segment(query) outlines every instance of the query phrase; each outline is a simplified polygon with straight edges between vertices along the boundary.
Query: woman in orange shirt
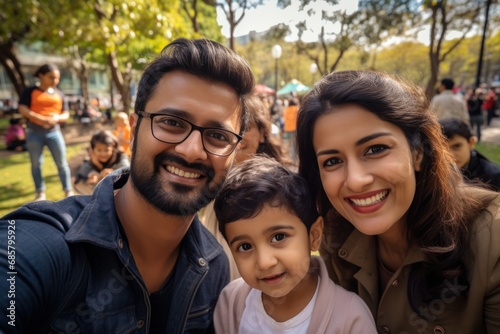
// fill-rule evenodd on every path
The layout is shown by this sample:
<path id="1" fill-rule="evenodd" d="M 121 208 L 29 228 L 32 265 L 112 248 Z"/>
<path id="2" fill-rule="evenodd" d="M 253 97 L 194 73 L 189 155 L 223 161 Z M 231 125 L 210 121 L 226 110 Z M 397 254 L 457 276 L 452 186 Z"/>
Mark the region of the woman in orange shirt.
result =
<path id="1" fill-rule="evenodd" d="M 73 195 L 71 184 L 71 176 L 69 167 L 66 156 L 66 144 L 60 128 L 59 123 L 67 120 L 69 116 L 63 93 L 56 88 L 60 80 L 60 71 L 55 65 L 49 64 L 44 64 L 33 74 L 40 79 L 39 84 L 27 88 L 22 94 L 19 103 L 19 111 L 27 120 L 26 138 L 27 148 L 30 155 L 32 176 L 35 184 L 36 192 L 35 200 L 46 200 L 45 192 L 46 188 L 42 174 L 43 158 L 43 151 L 44 145 L 48 147 L 54 160 L 58 169 L 58 174 L 67 197 Z"/>

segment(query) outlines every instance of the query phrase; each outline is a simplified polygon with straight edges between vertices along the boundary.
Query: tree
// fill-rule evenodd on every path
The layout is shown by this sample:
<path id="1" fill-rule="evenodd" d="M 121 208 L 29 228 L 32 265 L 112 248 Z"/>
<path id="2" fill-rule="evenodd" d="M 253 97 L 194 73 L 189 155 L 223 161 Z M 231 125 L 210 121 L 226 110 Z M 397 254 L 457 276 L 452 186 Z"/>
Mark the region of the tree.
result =
<path id="1" fill-rule="evenodd" d="M 191 24 L 194 34 L 199 37 L 200 36 L 221 42 L 223 38 L 220 32 L 220 28 L 217 22 L 216 4 L 217 5 L 215 0 L 181 0 L 181 6 L 184 13 Z"/>
<path id="2" fill-rule="evenodd" d="M 360 45 L 367 50 L 371 57 L 370 66 L 371 69 L 376 69 L 376 65 L 377 53 L 383 43 L 393 36 L 401 36 L 409 29 L 415 25 L 418 17 L 417 13 L 418 5 L 414 0 L 380 0 L 376 1 L 370 0 L 359 0 L 360 13 L 359 24 L 361 32 L 358 40 Z"/>
<path id="3" fill-rule="evenodd" d="M 338 5 L 338 0 L 323 0 L 322 3 L 327 3 L 332 10 L 328 11 L 324 9 L 321 10 L 321 18 L 324 23 L 318 36 L 318 42 L 306 43 L 302 41 L 302 35 L 308 28 L 306 20 L 298 24 L 299 36 L 296 47 L 317 65 L 318 71 L 322 74 L 334 71 L 338 66 L 346 51 L 355 46 L 360 46 L 367 49 L 372 45 L 379 45 L 382 39 L 404 30 L 413 19 L 415 4 L 412 0 L 388 0 L 372 1 L 364 0 L 360 1 L 358 10 L 350 13 L 345 9 L 333 6 Z M 309 16 L 317 15 L 316 6 L 319 0 L 305 0 L 301 2 L 300 10 L 307 12 Z M 278 0 L 279 4 L 284 7 L 291 5 L 291 0 Z M 336 52 L 336 56 L 330 61 L 332 52 Z M 375 55 L 372 62 L 372 67 L 375 67 Z"/>
<path id="4" fill-rule="evenodd" d="M 216 0 L 216 5 L 221 8 L 229 24 L 229 30 L 230 34 L 229 41 L 229 45 L 230 49 L 235 50 L 234 41 L 234 32 L 236 27 L 241 21 L 244 17 L 247 9 L 255 7 L 258 5 L 262 4 L 262 0 Z"/>
<path id="5" fill-rule="evenodd" d="M 384 48 L 379 52 L 378 59 L 378 70 L 380 70 L 393 74 L 410 81 L 422 87 L 425 85 L 429 75 L 429 69 L 427 59 L 426 60 L 427 48 L 425 44 L 413 41 L 405 41 L 400 43 L 388 46 Z"/>
<path id="6" fill-rule="evenodd" d="M 50 11 L 50 4 L 34 2 L 27 0 L 12 1 L 6 0 L 0 0 L 0 8 L 3 8 L 0 12 L 0 63 L 4 68 L 14 88 L 19 97 L 27 84 L 26 79 L 21 70 L 21 64 L 16 54 L 15 49 L 16 44 L 22 41 L 30 41 L 37 37 L 38 27 L 43 27 L 50 23 L 47 19 L 46 13 Z"/>
<path id="7" fill-rule="evenodd" d="M 28 43 L 42 40 L 50 51 L 69 54 L 76 71 L 82 80 L 86 80 L 86 70 L 88 61 L 106 64 L 110 70 L 115 86 L 121 95 L 125 111 L 128 112 L 131 104 L 130 89 L 133 68 L 140 69 L 150 56 L 157 53 L 171 40 L 178 36 L 190 38 L 204 35 L 216 40 L 222 39 L 216 20 L 214 7 L 209 5 L 202 6 L 200 11 L 201 15 L 200 26 L 203 30 L 197 35 L 191 29 L 186 16 L 181 13 L 180 0 L 79 0 L 69 1 L 61 0 L 43 1 L 22 0 L 14 2 L 9 1 L 1 8 L 0 17 L 5 19 L 0 24 L 0 59 L 5 59 L 18 40 Z M 11 64 L 17 65 L 17 73 L 13 70 L 11 75 L 8 70 L 9 61 L 2 62 L 14 84 L 20 87 L 16 90 L 20 93 L 25 85 L 19 63 L 12 60 Z M 137 62 L 138 58 L 145 62 Z M 86 82 L 82 82 L 83 90 Z"/>
<path id="8" fill-rule="evenodd" d="M 435 93 L 435 86 L 438 80 L 441 64 L 460 43 L 465 39 L 467 35 L 478 21 L 477 21 L 481 8 L 484 4 L 478 1 L 462 0 L 425 0 L 423 4 L 424 14 L 428 14 L 424 18 L 424 22 L 430 24 L 430 42 L 429 49 L 430 75 L 425 92 L 430 99 Z M 447 35 L 453 30 L 461 32 L 461 37 L 456 39 L 445 48 L 444 45 Z"/>

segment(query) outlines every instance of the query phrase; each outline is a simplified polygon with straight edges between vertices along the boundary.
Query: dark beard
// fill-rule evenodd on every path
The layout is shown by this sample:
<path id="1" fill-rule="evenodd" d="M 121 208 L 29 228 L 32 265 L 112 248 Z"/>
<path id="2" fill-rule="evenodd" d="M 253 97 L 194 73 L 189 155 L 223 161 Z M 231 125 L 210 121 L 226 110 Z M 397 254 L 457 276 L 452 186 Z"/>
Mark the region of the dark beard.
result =
<path id="1" fill-rule="evenodd" d="M 144 199 L 160 211 L 167 214 L 182 216 L 192 215 L 196 213 L 214 199 L 222 186 L 224 179 L 223 177 L 221 181 L 211 185 L 214 179 L 214 170 L 202 164 L 190 164 L 180 157 L 164 152 L 155 157 L 152 175 L 147 175 L 147 169 L 136 157 L 135 151 L 131 162 L 130 175 L 134 186 Z M 194 194 L 194 188 L 190 186 L 174 183 L 170 183 L 172 190 L 166 192 L 163 188 L 159 178 L 159 171 L 167 161 L 198 171 L 207 178 L 206 184 L 198 194 Z"/>

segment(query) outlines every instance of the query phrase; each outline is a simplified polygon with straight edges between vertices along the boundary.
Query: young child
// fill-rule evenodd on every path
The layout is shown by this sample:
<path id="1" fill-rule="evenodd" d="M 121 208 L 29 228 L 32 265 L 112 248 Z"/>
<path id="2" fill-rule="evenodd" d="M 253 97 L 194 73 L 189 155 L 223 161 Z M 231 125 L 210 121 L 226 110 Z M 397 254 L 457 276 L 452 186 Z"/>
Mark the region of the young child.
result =
<path id="1" fill-rule="evenodd" d="M 228 243 L 242 278 L 234 280 L 224 288 L 217 303 L 214 316 L 216 333 L 376 333 L 374 321 L 368 307 L 356 294 L 347 291 L 330 281 L 323 259 L 310 254 L 318 249 L 322 238 L 323 222 L 319 216 L 305 180 L 272 159 L 257 156 L 243 162 L 232 169 L 214 204 L 214 208 L 219 224 L 219 228 Z"/>
<path id="2" fill-rule="evenodd" d="M 24 128 L 22 122 L 22 118 L 11 118 L 9 122 L 10 125 L 7 129 L 5 136 L 5 141 L 7 150 L 19 152 L 26 151 L 26 137 Z"/>
<path id="3" fill-rule="evenodd" d="M 128 167 L 130 164 L 128 156 L 121 151 L 118 147 L 118 142 L 111 132 L 107 131 L 98 131 L 92 136 L 90 144 L 89 159 L 84 161 L 82 165 L 79 169 L 75 180 L 75 184 L 83 180 L 88 185 L 94 185 L 111 172 L 116 169 L 123 167 Z"/>
<path id="4" fill-rule="evenodd" d="M 500 192 L 500 166 L 498 166 L 480 153 L 474 148 L 477 140 L 472 134 L 469 126 L 459 119 L 450 118 L 439 121 L 442 127 L 443 133 L 448 140 L 450 151 L 457 165 L 460 169 L 467 180 L 472 180 L 479 181 L 486 183 L 487 187 Z"/>
<path id="5" fill-rule="evenodd" d="M 116 129 L 113 133 L 117 139 L 120 147 L 122 151 L 130 157 L 131 155 L 130 147 L 131 133 L 131 129 L 129 124 L 128 115 L 124 112 L 118 112 L 115 118 L 115 125 Z"/>

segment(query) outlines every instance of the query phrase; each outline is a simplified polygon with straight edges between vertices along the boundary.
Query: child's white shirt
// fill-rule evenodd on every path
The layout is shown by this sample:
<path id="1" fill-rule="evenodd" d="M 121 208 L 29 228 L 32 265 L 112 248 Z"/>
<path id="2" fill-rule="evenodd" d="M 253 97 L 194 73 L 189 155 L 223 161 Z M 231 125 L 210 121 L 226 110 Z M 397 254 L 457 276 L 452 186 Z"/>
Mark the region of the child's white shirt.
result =
<path id="1" fill-rule="evenodd" d="M 264 308 L 262 300 L 262 292 L 253 288 L 248 295 L 245 302 L 245 307 L 241 319 L 238 334 L 252 334 L 256 333 L 263 334 L 295 334 L 306 333 L 309 326 L 312 313 L 316 300 L 319 288 L 320 279 L 318 276 L 318 281 L 315 293 L 306 307 L 298 314 L 292 318 L 284 322 L 278 322 L 268 315 Z"/>

